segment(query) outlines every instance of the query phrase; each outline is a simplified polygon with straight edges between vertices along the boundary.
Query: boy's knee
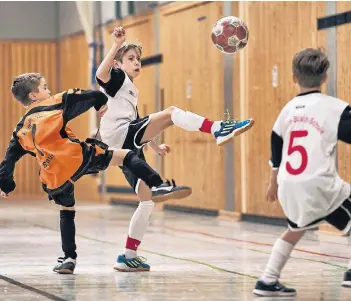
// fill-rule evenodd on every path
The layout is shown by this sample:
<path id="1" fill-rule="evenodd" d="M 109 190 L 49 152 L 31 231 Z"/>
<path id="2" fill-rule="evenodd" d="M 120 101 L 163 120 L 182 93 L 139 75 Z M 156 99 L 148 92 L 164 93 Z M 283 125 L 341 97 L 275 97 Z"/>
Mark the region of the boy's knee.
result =
<path id="1" fill-rule="evenodd" d="M 112 165 L 118 166 L 123 165 L 124 160 L 129 152 L 131 152 L 131 150 L 127 149 L 117 149 L 113 150 L 113 156 L 111 161 Z"/>
<path id="2" fill-rule="evenodd" d="M 171 106 L 169 107 L 166 109 L 165 108 L 165 112 L 169 114 L 169 116 L 171 116 L 173 112 L 177 111 L 178 110 L 180 109 L 174 106 Z"/>
<path id="3" fill-rule="evenodd" d="M 74 191 L 74 187 L 72 184 L 71 190 L 66 193 L 64 193 L 57 195 L 53 196 L 53 198 L 56 204 L 61 206 L 61 208 L 74 208 L 72 209 L 64 209 L 62 210 L 67 210 L 74 211 L 75 202 Z"/>
<path id="4" fill-rule="evenodd" d="M 75 207 L 73 205 L 72 207 L 60 206 L 60 210 L 67 211 L 75 211 Z"/>
<path id="5" fill-rule="evenodd" d="M 75 218 L 76 211 L 74 210 L 68 210 L 64 208 L 72 208 L 70 207 L 61 207 L 60 213 L 60 217 L 62 220 L 60 221 L 65 220 L 74 220 Z"/>

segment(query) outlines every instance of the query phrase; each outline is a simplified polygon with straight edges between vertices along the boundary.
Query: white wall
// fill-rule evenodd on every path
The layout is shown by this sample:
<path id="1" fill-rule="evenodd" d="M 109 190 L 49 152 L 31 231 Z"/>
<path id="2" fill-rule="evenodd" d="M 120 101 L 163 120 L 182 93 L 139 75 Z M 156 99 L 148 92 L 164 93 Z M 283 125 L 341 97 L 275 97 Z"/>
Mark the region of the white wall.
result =
<path id="1" fill-rule="evenodd" d="M 56 39 L 58 23 L 58 3 L 51 1 L 46 2 L 32 1 L 24 2 L 26 1 L 5 1 L 7 2 L 0 1 L 0 39 Z"/>
<path id="2" fill-rule="evenodd" d="M 0 1 L 0 39 L 54 39 L 79 32 L 83 31 L 75 1 L 5 1 L 7 2 Z M 116 18 L 116 1 L 101 1 L 101 20 L 103 24 Z M 150 4 L 156 1 L 143 1 L 141 2 L 135 1 L 135 13 L 139 14 L 150 8 Z M 121 13 L 123 17 L 128 15 L 128 1 L 121 1 Z M 98 25 L 98 20 L 96 16 L 98 2 L 95 2 L 95 17 L 94 24 Z"/>

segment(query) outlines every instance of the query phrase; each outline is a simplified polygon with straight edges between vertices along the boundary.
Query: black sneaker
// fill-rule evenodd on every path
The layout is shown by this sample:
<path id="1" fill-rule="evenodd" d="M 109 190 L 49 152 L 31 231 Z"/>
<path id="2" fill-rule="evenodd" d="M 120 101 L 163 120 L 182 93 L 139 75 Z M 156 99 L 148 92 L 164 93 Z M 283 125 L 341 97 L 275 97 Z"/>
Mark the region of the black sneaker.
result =
<path id="1" fill-rule="evenodd" d="M 351 269 L 350 269 L 344 273 L 344 279 L 342 283 L 342 286 L 345 287 L 351 288 Z"/>
<path id="2" fill-rule="evenodd" d="M 54 267 L 53 271 L 58 273 L 61 274 L 73 274 L 76 264 L 76 259 L 73 259 L 69 257 L 67 258 L 63 257 L 59 257 L 58 260 L 58 264 Z"/>
<path id="3" fill-rule="evenodd" d="M 152 200 L 155 202 L 163 202 L 167 200 L 174 199 L 181 199 L 191 195 L 192 191 L 193 190 L 189 187 L 185 186 L 177 186 L 174 180 L 172 178 L 172 183 L 168 180 L 160 185 L 151 189 L 152 191 Z"/>
<path id="4" fill-rule="evenodd" d="M 291 288 L 288 288 L 281 284 L 280 284 L 278 280 L 276 283 L 269 285 L 265 284 L 263 281 L 259 280 L 256 283 L 255 289 L 253 291 L 254 294 L 261 296 L 295 296 L 296 294 L 296 290 Z"/>

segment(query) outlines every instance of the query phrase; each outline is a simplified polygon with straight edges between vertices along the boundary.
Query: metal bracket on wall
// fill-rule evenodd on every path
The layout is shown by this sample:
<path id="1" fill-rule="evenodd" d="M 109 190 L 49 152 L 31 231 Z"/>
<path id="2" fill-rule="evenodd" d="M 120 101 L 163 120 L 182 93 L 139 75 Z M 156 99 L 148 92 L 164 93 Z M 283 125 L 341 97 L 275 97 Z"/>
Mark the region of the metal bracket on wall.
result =
<path id="1" fill-rule="evenodd" d="M 320 30 L 327 29 L 333 27 L 339 26 L 344 24 L 351 23 L 351 11 L 346 11 L 348 12 L 345 12 L 320 18 L 317 19 L 317 29 Z"/>

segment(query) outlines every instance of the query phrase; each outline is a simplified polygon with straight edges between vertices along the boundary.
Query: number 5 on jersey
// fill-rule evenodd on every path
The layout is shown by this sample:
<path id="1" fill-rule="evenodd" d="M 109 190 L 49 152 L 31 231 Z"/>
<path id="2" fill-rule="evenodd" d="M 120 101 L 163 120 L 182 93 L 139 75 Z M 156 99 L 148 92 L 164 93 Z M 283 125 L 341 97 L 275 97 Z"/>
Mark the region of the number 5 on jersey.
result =
<path id="1" fill-rule="evenodd" d="M 292 167 L 290 163 L 288 161 L 286 164 L 286 169 L 290 175 L 298 175 L 302 173 L 303 173 L 307 166 L 308 160 L 308 155 L 306 150 L 304 146 L 300 145 L 294 143 L 294 139 L 306 137 L 308 135 L 308 131 L 304 130 L 300 130 L 296 131 L 292 131 L 290 136 L 288 150 L 288 156 L 289 156 L 296 152 L 300 154 L 301 158 L 301 165 L 296 168 Z"/>

